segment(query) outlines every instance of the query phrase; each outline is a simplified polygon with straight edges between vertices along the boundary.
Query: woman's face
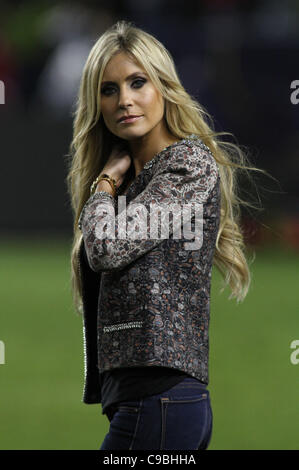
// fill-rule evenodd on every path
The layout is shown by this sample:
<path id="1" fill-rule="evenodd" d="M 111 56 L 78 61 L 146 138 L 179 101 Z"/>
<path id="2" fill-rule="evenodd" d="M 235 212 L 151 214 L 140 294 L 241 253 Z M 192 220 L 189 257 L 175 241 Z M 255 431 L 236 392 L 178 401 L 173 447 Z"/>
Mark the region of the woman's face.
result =
<path id="1" fill-rule="evenodd" d="M 121 52 L 110 59 L 105 69 L 101 86 L 101 109 L 104 121 L 108 129 L 115 135 L 128 141 L 137 139 L 149 133 L 155 128 L 158 132 L 153 132 L 154 136 L 159 134 L 157 127 L 164 127 L 165 123 L 163 119 L 164 111 L 164 100 L 161 94 L 154 86 L 147 75 L 144 69 L 132 58 L 124 52 Z M 132 122 L 126 123 L 117 121 L 124 115 L 135 115 L 141 117 Z"/>

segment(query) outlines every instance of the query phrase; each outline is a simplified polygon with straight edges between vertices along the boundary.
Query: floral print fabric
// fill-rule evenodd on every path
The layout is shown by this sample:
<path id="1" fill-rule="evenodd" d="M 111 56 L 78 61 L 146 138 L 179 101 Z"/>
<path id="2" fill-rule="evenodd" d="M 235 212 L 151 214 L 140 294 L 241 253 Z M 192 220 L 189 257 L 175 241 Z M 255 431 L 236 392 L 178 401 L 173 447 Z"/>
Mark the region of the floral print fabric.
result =
<path id="1" fill-rule="evenodd" d="M 120 367 L 134 367 L 157 365 L 181 370 L 208 384 L 208 362 L 209 342 L 208 335 L 210 308 L 210 282 L 213 257 L 220 219 L 220 182 L 219 169 L 213 155 L 198 137 L 193 135 L 171 145 L 148 162 L 129 188 L 128 193 L 117 200 L 106 191 L 97 192 L 88 199 L 80 215 L 79 224 L 82 232 L 87 260 L 91 270 L 101 274 L 97 307 L 97 366 L 101 372 Z M 164 238 L 158 230 L 153 234 L 158 225 L 156 220 L 150 216 L 153 206 L 166 209 L 161 216 L 161 225 L 167 229 Z M 190 206 L 200 208 L 200 234 L 195 216 Z M 167 209 L 174 204 L 179 211 L 171 216 Z M 92 346 L 84 332 L 87 354 Z M 90 314 L 85 307 L 84 312 L 86 325 Z M 185 220 L 182 215 L 184 209 L 191 216 Z M 85 363 L 90 364 L 86 357 Z"/>

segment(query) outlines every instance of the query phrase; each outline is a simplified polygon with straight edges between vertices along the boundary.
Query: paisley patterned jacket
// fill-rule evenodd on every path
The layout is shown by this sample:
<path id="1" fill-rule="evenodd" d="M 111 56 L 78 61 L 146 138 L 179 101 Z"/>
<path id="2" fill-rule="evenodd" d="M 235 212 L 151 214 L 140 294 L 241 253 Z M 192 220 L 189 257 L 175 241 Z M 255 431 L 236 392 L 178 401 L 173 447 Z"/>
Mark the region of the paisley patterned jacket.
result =
<path id="1" fill-rule="evenodd" d="M 95 192 L 86 202 L 79 217 L 79 227 L 83 233 L 79 253 L 79 264 L 83 293 L 84 385 L 82 402 L 87 403 L 101 403 L 100 372 L 122 367 L 162 366 L 181 370 L 208 384 L 210 293 L 211 270 L 220 219 L 220 178 L 218 165 L 208 147 L 195 135 L 191 135 L 167 147 L 147 163 L 131 185 L 126 195 L 115 198 L 106 191 Z M 161 211 L 161 235 L 156 230 L 158 225 L 153 206 Z"/>

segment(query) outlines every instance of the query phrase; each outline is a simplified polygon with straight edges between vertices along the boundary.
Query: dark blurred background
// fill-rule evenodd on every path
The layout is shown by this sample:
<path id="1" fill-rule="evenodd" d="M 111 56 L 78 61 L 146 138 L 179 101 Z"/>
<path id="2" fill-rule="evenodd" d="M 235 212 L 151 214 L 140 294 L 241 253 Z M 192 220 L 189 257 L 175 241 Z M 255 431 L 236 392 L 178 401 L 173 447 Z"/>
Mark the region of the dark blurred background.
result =
<path id="1" fill-rule="evenodd" d="M 72 137 L 72 112 L 84 63 L 93 44 L 106 28 L 120 19 L 128 19 L 155 36 L 164 43 L 174 58 L 180 78 L 188 92 L 198 99 L 213 117 L 216 130 L 232 132 L 239 144 L 248 150 L 252 164 L 269 172 L 278 182 L 267 177 L 255 176 L 256 186 L 249 186 L 242 195 L 262 208 L 257 211 L 243 210 L 243 222 L 248 242 L 258 245 L 274 241 L 288 244 L 297 250 L 299 246 L 299 187 L 298 183 L 299 105 L 291 102 L 291 92 L 296 97 L 296 91 L 290 86 L 299 76 L 297 61 L 299 50 L 299 2 L 294 0 L 281 1 L 271 0 L 185 0 L 125 0 L 71 2 L 31 0 L 31 1 L 1 1 L 0 38 L 0 79 L 5 85 L 5 104 L 0 105 L 1 153 L 2 159 L 1 184 L 2 216 L 0 221 L 2 234 L 71 234 L 72 218 L 65 180 L 67 167 L 65 155 Z"/>

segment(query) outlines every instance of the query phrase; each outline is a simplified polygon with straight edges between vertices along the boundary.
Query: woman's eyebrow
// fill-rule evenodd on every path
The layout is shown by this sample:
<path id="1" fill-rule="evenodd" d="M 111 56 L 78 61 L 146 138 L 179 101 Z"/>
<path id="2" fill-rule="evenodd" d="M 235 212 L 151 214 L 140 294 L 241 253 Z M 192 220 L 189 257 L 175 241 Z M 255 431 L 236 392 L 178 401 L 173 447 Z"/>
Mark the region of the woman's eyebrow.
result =
<path id="1" fill-rule="evenodd" d="M 140 72 L 142 71 L 139 72 L 135 72 L 126 77 L 126 81 L 139 75 L 143 75 L 147 76 L 148 75 L 144 72 Z M 102 81 L 102 84 L 115 84 L 115 82 L 109 81 Z"/>

